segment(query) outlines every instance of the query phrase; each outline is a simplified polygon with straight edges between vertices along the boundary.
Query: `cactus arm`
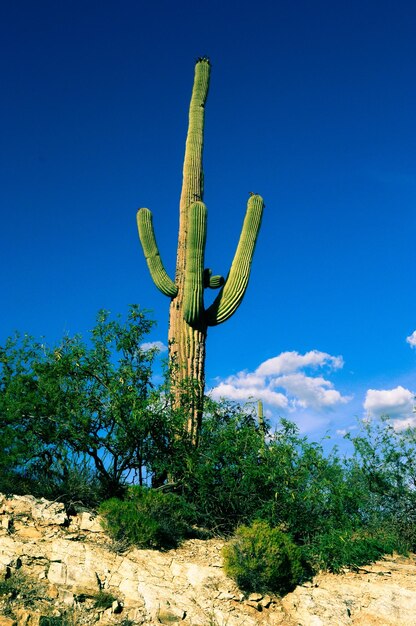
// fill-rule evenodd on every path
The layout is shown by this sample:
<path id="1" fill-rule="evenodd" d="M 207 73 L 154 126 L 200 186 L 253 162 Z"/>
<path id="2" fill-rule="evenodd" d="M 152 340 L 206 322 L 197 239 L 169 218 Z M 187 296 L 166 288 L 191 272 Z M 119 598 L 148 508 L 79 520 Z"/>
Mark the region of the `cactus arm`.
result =
<path id="1" fill-rule="evenodd" d="M 229 319 L 237 309 L 241 302 L 248 284 L 253 254 L 261 222 L 264 204 L 261 196 L 257 195 L 252 195 L 248 201 L 246 214 L 238 245 L 230 270 L 225 283 L 218 295 L 210 307 L 206 311 L 206 322 L 208 326 L 212 326 L 217 325 Z"/>
<path id="2" fill-rule="evenodd" d="M 195 202 L 189 207 L 188 222 L 189 227 L 186 251 L 186 270 L 184 288 L 184 292 L 183 315 L 186 322 L 194 328 L 198 328 L 203 319 L 204 307 L 203 301 L 204 283 L 204 258 L 206 238 L 206 230 L 207 212 L 206 207 L 203 202 Z"/>
<path id="3" fill-rule="evenodd" d="M 225 282 L 225 280 L 223 276 L 219 275 L 215 275 L 210 277 L 210 279 L 208 287 L 212 289 L 217 289 L 223 286 Z"/>
<path id="4" fill-rule="evenodd" d="M 207 267 L 204 271 L 204 285 L 206 288 L 217 289 L 224 285 L 225 279 L 220 275 L 212 275 L 212 270 Z"/>
<path id="5" fill-rule="evenodd" d="M 163 294 L 173 298 L 177 295 L 177 288 L 166 272 L 162 262 L 155 238 L 152 220 L 152 215 L 149 209 L 145 208 L 141 208 L 137 213 L 137 222 L 140 240 L 149 270 L 154 283 Z"/>

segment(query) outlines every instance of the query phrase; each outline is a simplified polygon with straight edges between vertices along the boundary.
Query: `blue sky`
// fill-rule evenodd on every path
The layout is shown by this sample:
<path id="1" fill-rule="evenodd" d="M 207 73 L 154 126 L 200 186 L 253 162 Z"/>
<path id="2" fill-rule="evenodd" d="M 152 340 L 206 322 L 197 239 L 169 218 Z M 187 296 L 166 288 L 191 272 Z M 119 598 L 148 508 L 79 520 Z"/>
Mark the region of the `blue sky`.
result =
<path id="1" fill-rule="evenodd" d="M 266 207 L 246 297 L 233 319 L 209 331 L 207 346 L 207 386 L 220 396 L 264 398 L 269 416 L 287 415 L 313 436 L 348 429 L 359 416 L 389 412 L 395 420 L 411 419 L 415 381 L 416 340 L 408 339 L 416 329 L 414 275 L 415 262 L 416 148 L 415 110 L 416 6 L 413 2 L 257 1 L 195 3 L 188 1 L 22 2 L 3 3 L 0 13 L 1 68 L 0 275 L 3 296 L 0 312 L 0 342 L 16 329 L 55 342 L 65 333 L 86 335 L 101 307 L 123 315 L 131 302 L 151 310 L 158 324 L 149 340 L 167 342 L 168 301 L 153 286 L 140 249 L 135 224 L 136 209 L 145 205 L 153 211 L 157 239 L 170 274 L 174 273 L 183 154 L 195 57 L 208 54 L 213 65 L 207 106 L 204 163 L 208 221 L 207 264 L 226 275 L 238 240 L 249 190 L 263 195 Z"/>

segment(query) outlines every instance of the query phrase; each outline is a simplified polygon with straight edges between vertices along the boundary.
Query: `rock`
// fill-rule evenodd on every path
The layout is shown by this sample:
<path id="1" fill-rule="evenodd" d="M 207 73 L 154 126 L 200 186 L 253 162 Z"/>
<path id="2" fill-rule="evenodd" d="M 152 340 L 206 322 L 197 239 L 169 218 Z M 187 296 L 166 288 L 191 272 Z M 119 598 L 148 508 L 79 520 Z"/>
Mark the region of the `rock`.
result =
<path id="1" fill-rule="evenodd" d="M 117 614 L 121 613 L 123 610 L 123 605 L 117 600 L 115 600 L 112 604 L 111 611 L 112 609 L 112 613 Z"/>
<path id="2" fill-rule="evenodd" d="M 61 602 L 62 602 L 66 605 L 71 606 L 73 605 L 75 600 L 74 595 L 74 593 L 66 589 L 59 589 L 58 596 Z"/>
<path id="3" fill-rule="evenodd" d="M 67 570 L 66 565 L 60 562 L 52 562 L 50 565 L 47 576 L 49 582 L 55 585 L 66 585 L 67 579 Z"/>
<path id="4" fill-rule="evenodd" d="M 37 523 L 37 524 L 42 526 L 55 525 L 63 525 L 68 523 L 68 517 L 65 510 L 65 506 L 61 503 L 54 502 L 50 502 L 42 498 L 33 505 L 31 512 L 33 518 Z"/>
<path id="5" fill-rule="evenodd" d="M 43 615 L 36 611 L 31 611 L 24 609 L 17 609 L 16 613 L 17 621 L 17 626 L 39 626 Z"/>
<path id="6" fill-rule="evenodd" d="M 273 601 L 271 596 L 270 595 L 266 595 L 260 600 L 260 604 L 265 608 L 267 608 L 271 605 L 272 601 Z"/>
<path id="7" fill-rule="evenodd" d="M 3 502 L 2 507 L 5 512 L 12 512 L 14 517 L 21 516 L 25 514 L 30 515 L 34 506 L 36 505 L 36 499 L 32 496 L 12 496 L 9 498 L 5 498 Z"/>
<path id="8" fill-rule="evenodd" d="M 79 526 L 80 530 L 96 533 L 100 533 L 104 532 L 102 524 L 102 517 L 95 515 L 85 511 L 79 514 Z"/>
<path id="9" fill-rule="evenodd" d="M 249 606 L 257 610 L 258 611 L 262 611 L 262 605 L 258 602 L 254 600 L 247 600 L 245 603 L 246 606 Z"/>
<path id="10" fill-rule="evenodd" d="M 351 573 L 344 575 L 338 575 L 323 573 L 316 577 L 319 586 L 310 588 L 299 587 L 282 599 L 282 604 L 286 612 L 295 618 L 300 625 L 319 624 L 326 626 L 358 625 L 363 626 L 416 626 L 416 567 L 403 576 L 400 572 L 400 566 L 395 568 L 394 562 L 388 562 L 387 568 L 381 561 L 369 567 L 375 575 L 377 568 L 384 567 L 391 570 L 392 576 L 383 580 L 378 575 L 369 580 L 368 573 Z"/>
<path id="11" fill-rule="evenodd" d="M 174 604 L 172 604 L 168 601 L 167 601 L 161 603 L 161 605 L 158 609 L 155 616 L 158 622 L 162 624 L 169 624 L 179 622 L 183 620 L 186 616 L 186 611 L 185 611 Z"/>
<path id="12" fill-rule="evenodd" d="M 16 620 L 13 619 L 5 616 L 1 616 L 0 614 L 0 626 L 17 626 L 17 624 Z"/>
<path id="13" fill-rule="evenodd" d="M 232 600 L 236 598 L 235 594 L 227 592 L 222 592 L 218 595 L 218 599 L 223 600 Z"/>
<path id="14" fill-rule="evenodd" d="M 257 602 L 258 602 L 263 599 L 263 595 L 258 593 L 251 593 L 248 597 L 248 601 Z"/>
<path id="15" fill-rule="evenodd" d="M 21 523 L 17 523 L 13 526 L 15 531 L 21 538 L 34 541 L 40 539 L 42 536 L 42 532 L 34 527 L 30 526 Z"/>
<path id="16" fill-rule="evenodd" d="M 46 592 L 48 597 L 51 599 L 55 599 L 59 597 L 59 593 L 58 589 L 56 585 L 51 584 L 49 585 L 48 586 Z"/>

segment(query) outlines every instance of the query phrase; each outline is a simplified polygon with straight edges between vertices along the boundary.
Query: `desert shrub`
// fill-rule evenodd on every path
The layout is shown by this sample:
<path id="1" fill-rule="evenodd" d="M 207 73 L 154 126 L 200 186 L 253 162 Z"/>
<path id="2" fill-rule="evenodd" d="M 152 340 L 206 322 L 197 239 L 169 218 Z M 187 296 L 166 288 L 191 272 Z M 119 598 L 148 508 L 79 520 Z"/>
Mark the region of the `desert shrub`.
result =
<path id="1" fill-rule="evenodd" d="M 176 547 L 189 533 L 194 516 L 194 512 L 191 506 L 180 496 L 142 487 L 133 487 L 129 489 L 127 498 L 124 500 L 113 498 L 102 503 L 100 507 L 100 514 L 104 517 L 106 529 L 114 540 L 125 545 L 134 545 L 144 548 L 154 548 L 159 549 Z"/>
<path id="2" fill-rule="evenodd" d="M 298 544 L 306 543 L 324 528 L 351 526 L 352 521 L 359 524 L 366 496 L 358 477 L 347 470 L 335 451 L 326 456 L 320 444 L 311 442 L 299 434 L 296 424 L 283 419 L 275 431 L 266 433 L 259 425 L 254 412 L 233 403 L 208 401 L 206 405 L 200 436 L 200 446 L 176 471 L 186 499 L 194 504 L 198 515 L 198 524 L 214 531 L 226 534 L 231 533 L 240 525 L 248 525 L 256 519 L 264 519 L 274 528 L 284 524 Z"/>
<path id="3" fill-rule="evenodd" d="M 248 524 L 254 519 L 256 512 L 264 500 L 273 495 L 267 484 L 265 467 L 260 458 L 260 452 L 264 443 L 264 433 L 259 431 L 254 414 L 235 404 L 226 402 L 217 403 L 207 399 L 201 428 L 199 448 L 189 453 L 185 463 L 182 456 L 175 468 L 175 474 L 187 500 L 193 504 L 197 512 L 199 525 L 219 533 L 231 533 L 240 524 Z"/>
<path id="4" fill-rule="evenodd" d="M 262 458 L 262 469 L 265 486 L 259 493 L 264 496 L 256 514 L 257 519 L 265 519 L 273 528 L 283 524 L 298 545 L 308 544 L 314 536 L 333 528 L 349 528 L 361 525 L 363 512 L 368 503 L 368 498 L 358 471 L 354 473 L 348 469 L 335 448 L 330 453 L 325 453 L 321 444 L 309 441 L 305 436 L 300 436 L 297 425 L 287 420 L 281 420 L 279 428 L 269 436 Z"/>
<path id="5" fill-rule="evenodd" d="M 113 594 L 107 591 L 100 590 L 96 595 L 95 598 L 95 607 L 98 608 L 102 608 L 107 609 L 111 607 L 114 601 L 118 600 L 117 599 Z"/>
<path id="6" fill-rule="evenodd" d="M 416 427 L 398 428 L 387 416 L 378 420 L 362 422 L 357 435 L 348 437 L 354 446 L 354 453 L 349 465 L 358 467 L 362 477 L 362 490 L 368 494 L 369 504 L 366 508 L 366 514 L 376 518 L 378 525 L 383 525 L 399 536 L 410 551 L 416 549 Z"/>
<path id="7" fill-rule="evenodd" d="M 300 549 L 296 546 L 289 535 L 276 528 L 271 528 L 266 521 L 256 521 L 250 526 L 242 526 L 236 532 L 233 538 L 226 545 L 223 551 L 225 572 L 236 581 L 240 588 L 248 592 L 265 592 L 284 593 L 292 589 L 305 575 L 305 570 Z"/>
<path id="8" fill-rule="evenodd" d="M 398 536 L 393 532 L 387 531 L 382 528 L 369 529 L 361 528 L 357 530 L 334 529 L 315 536 L 310 545 L 305 548 L 305 555 L 315 570 L 327 570 L 338 573 L 343 567 L 355 568 L 375 561 L 385 554 L 390 554 L 395 550 L 403 552 L 403 544 Z"/>
<path id="9" fill-rule="evenodd" d="M 2 581 L 0 581 L 0 596 L 7 596 L 10 601 L 14 600 L 18 597 L 23 605 L 28 607 L 33 606 L 36 601 L 44 596 L 45 590 L 44 585 L 39 581 L 34 579 L 20 570 L 14 571 Z"/>
<path id="10" fill-rule="evenodd" d="M 75 622 L 71 618 L 71 616 L 65 615 L 61 615 L 59 616 L 41 616 L 39 620 L 39 626 L 72 626 Z"/>
<path id="11" fill-rule="evenodd" d="M 80 455 L 74 455 L 72 459 L 66 460 L 63 466 L 57 462 L 47 466 L 38 462 L 20 470 L 13 471 L 8 474 L 0 476 L 0 492 L 22 495 L 30 494 L 36 497 L 43 497 L 50 500 L 56 500 L 64 503 L 70 511 L 73 506 L 80 505 L 94 509 L 104 499 L 102 485 L 98 478 L 96 473 L 86 459 Z"/>

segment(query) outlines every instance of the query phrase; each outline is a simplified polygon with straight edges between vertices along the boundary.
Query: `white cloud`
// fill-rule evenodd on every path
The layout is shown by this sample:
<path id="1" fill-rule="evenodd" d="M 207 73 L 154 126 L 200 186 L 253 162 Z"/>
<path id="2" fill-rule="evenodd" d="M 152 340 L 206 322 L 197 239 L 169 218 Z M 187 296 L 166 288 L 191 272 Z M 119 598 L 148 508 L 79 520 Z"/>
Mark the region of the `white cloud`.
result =
<path id="1" fill-rule="evenodd" d="M 344 428 L 338 429 L 336 430 L 336 434 L 343 437 L 349 433 L 355 430 L 357 430 L 358 426 L 354 424 L 352 425 L 347 426 Z"/>
<path id="2" fill-rule="evenodd" d="M 275 392 L 268 388 L 253 387 L 247 386 L 243 383 L 241 387 L 237 384 L 237 380 L 242 381 L 236 377 L 231 377 L 226 379 L 226 381 L 221 383 L 211 390 L 210 394 L 213 399 L 218 400 L 222 398 L 226 398 L 238 401 L 246 401 L 250 399 L 261 400 L 265 403 L 279 408 L 286 409 L 288 406 L 288 400 L 284 394 Z M 233 382 L 233 378 L 236 380 Z"/>
<path id="3" fill-rule="evenodd" d="M 406 338 L 406 342 L 413 348 L 415 348 L 416 346 L 416 329 L 413 333 Z"/>
<path id="4" fill-rule="evenodd" d="M 402 419 L 398 419 L 392 420 L 392 424 L 395 431 L 399 432 L 408 428 L 416 428 L 416 417 L 407 417 L 409 418 Z"/>
<path id="5" fill-rule="evenodd" d="M 320 376 L 314 377 L 308 376 L 303 373 L 295 373 L 273 379 L 272 382 L 273 386 L 283 388 L 289 395 L 293 397 L 293 405 L 305 408 L 312 408 L 316 410 L 327 408 L 341 403 L 345 403 L 349 401 L 350 397 L 343 397 L 340 392 L 335 389 L 333 383 Z"/>
<path id="6" fill-rule="evenodd" d="M 321 426 L 329 420 L 324 415 L 338 405 L 348 402 L 351 398 L 343 395 L 335 388 L 333 383 L 320 374 L 312 375 L 318 368 L 332 371 L 343 367 L 343 359 L 339 356 L 335 356 L 316 350 L 301 354 L 295 351 L 282 353 L 261 363 L 253 372 L 241 371 L 221 381 L 211 390 L 210 395 L 215 399 L 226 398 L 243 402 L 249 400 L 261 400 L 267 405 L 275 409 L 279 409 L 279 415 L 295 417 L 298 423 L 307 424 L 310 431 L 314 427 Z M 313 369 L 308 373 L 301 370 Z"/>
<path id="7" fill-rule="evenodd" d="M 368 389 L 364 403 L 364 408 L 370 417 L 386 415 L 392 418 L 407 418 L 412 413 L 413 407 L 413 402 L 414 394 L 409 390 L 399 385 L 396 388 L 388 390 L 378 390 Z"/>
<path id="8" fill-rule="evenodd" d="M 160 352 L 164 352 L 168 349 L 163 342 L 159 341 L 154 341 L 152 342 L 145 342 L 141 344 L 140 348 L 145 351 L 156 349 Z"/>
<path id="9" fill-rule="evenodd" d="M 288 352 L 284 352 L 279 355 L 264 362 L 256 369 L 256 374 L 265 376 L 270 375 L 281 375 L 290 373 L 306 367 L 320 367 L 327 365 L 334 369 L 338 369 L 343 367 L 343 360 L 341 356 L 335 357 L 323 352 L 313 350 L 302 355 L 295 351 Z"/>

